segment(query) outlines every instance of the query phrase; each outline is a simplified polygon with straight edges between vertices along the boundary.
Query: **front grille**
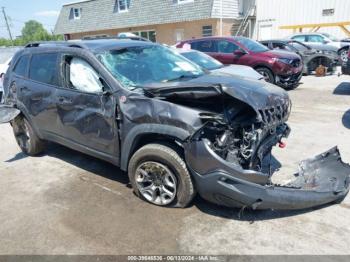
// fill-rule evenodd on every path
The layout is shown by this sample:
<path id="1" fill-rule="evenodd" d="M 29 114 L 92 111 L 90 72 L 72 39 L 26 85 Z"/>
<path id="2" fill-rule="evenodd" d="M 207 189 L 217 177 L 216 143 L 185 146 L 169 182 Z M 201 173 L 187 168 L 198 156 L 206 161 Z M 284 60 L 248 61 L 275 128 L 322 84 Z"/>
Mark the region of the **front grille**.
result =
<path id="1" fill-rule="evenodd" d="M 273 107 L 266 108 L 259 110 L 260 115 L 262 120 L 264 124 L 275 125 L 277 125 L 283 123 L 288 119 L 290 111 L 290 104 L 287 102 L 282 104 L 282 103 L 277 105 Z"/>
<path id="2" fill-rule="evenodd" d="M 291 63 L 292 66 L 296 68 L 300 66 L 301 64 L 301 60 L 299 59 L 293 59 Z"/>

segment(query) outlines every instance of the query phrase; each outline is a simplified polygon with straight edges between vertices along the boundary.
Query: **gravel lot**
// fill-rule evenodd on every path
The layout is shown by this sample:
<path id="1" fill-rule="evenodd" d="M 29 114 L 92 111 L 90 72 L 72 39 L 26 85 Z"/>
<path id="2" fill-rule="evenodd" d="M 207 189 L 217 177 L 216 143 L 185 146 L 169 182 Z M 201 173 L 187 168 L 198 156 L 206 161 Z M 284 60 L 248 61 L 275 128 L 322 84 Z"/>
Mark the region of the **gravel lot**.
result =
<path id="1" fill-rule="evenodd" d="M 350 254 L 350 197 L 346 198 L 343 203 L 318 209 L 299 212 L 255 211 L 245 211 L 239 219 L 238 210 L 219 207 L 196 198 L 192 206 L 186 209 L 176 209 L 160 208 L 150 205 L 136 198 L 128 186 L 128 179 L 119 169 L 111 165 L 57 145 L 51 144 L 45 154 L 36 158 L 23 156 L 16 144 L 10 125 L 0 125 L 0 254 L 214 254 Z M 296 169 L 298 161 L 327 150 L 335 145 L 339 146 L 344 162 L 350 162 L 350 76 L 329 76 L 322 78 L 310 76 L 302 78 L 303 84 L 290 93 L 293 105 L 290 121 L 292 132 L 285 149 L 275 148 L 274 155 L 283 165 L 275 179 L 288 179 Z"/>

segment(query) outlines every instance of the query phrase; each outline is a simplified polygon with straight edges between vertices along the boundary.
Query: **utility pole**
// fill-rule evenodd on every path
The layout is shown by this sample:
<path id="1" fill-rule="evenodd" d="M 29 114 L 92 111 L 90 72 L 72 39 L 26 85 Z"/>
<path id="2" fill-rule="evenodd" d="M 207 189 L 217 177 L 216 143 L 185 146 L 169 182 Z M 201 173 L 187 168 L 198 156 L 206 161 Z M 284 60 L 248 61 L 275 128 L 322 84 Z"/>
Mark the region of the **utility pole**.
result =
<path id="1" fill-rule="evenodd" d="M 2 7 L 2 11 L 6 24 L 10 39 L 13 45 L 13 40 L 11 32 L 8 21 L 7 16 L 5 11 L 5 7 Z"/>
<path id="2" fill-rule="evenodd" d="M 223 0 L 220 0 L 220 36 L 223 36 Z"/>

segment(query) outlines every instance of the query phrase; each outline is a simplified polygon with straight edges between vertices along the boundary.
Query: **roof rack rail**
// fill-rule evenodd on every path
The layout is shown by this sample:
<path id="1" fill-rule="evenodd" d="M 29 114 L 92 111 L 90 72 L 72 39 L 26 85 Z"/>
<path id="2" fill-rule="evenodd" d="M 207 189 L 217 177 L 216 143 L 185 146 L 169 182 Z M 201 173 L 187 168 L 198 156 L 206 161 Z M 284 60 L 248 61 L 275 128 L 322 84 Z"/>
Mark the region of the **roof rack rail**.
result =
<path id="1" fill-rule="evenodd" d="M 125 40 L 129 39 L 130 40 L 141 41 L 150 42 L 150 40 L 149 39 L 138 36 L 118 36 L 102 35 L 99 35 L 95 36 L 86 36 L 81 39 L 84 40 L 97 40 L 108 39 Z"/>
<path id="2" fill-rule="evenodd" d="M 45 41 L 41 42 L 33 42 L 29 43 L 24 47 L 27 48 L 32 48 L 42 46 L 46 46 L 50 47 L 55 46 L 61 46 L 72 47 L 81 48 L 85 48 L 85 46 L 81 43 L 76 42 L 60 41 Z"/>

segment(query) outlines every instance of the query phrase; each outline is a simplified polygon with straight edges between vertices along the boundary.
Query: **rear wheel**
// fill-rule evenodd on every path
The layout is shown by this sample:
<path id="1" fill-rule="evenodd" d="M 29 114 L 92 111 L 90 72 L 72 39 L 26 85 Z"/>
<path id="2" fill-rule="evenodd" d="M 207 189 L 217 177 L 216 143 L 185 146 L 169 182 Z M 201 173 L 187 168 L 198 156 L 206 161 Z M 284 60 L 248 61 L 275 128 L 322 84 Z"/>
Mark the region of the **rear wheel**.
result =
<path id="1" fill-rule="evenodd" d="M 185 163 L 176 151 L 167 146 L 159 144 L 148 144 L 137 151 L 132 157 L 129 163 L 128 170 L 128 175 L 134 191 L 137 196 L 153 204 L 161 206 L 186 207 L 191 201 L 195 194 L 193 184 Z"/>
<path id="2" fill-rule="evenodd" d="M 255 70 L 263 76 L 265 81 L 269 82 L 270 83 L 275 84 L 275 77 L 272 71 L 269 69 L 265 67 L 259 67 L 255 69 Z"/>
<path id="3" fill-rule="evenodd" d="M 33 129 L 27 120 L 22 116 L 17 116 L 12 122 L 13 131 L 18 145 L 25 154 L 32 156 L 36 155 L 40 153 L 44 150 L 45 146 L 45 144 L 35 133 Z"/>

